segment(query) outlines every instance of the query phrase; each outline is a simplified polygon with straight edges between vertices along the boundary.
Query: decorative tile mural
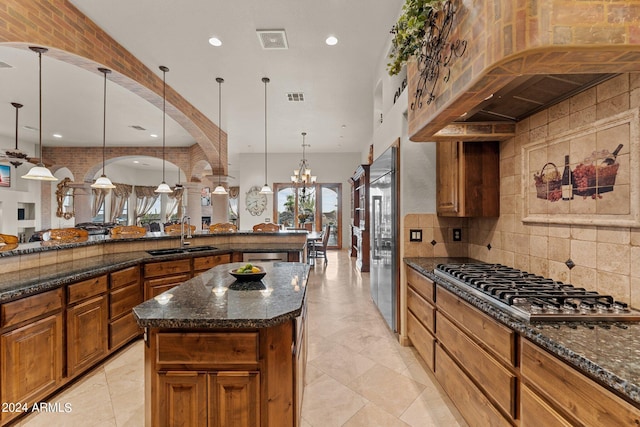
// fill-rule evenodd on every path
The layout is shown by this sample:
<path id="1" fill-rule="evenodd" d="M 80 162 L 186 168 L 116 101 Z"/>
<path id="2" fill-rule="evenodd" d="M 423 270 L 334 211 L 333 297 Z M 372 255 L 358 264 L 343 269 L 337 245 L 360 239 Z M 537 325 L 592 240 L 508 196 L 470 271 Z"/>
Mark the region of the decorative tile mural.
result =
<path id="1" fill-rule="evenodd" d="M 640 225 L 639 208 L 640 159 L 639 148 L 639 109 L 634 109 L 572 130 L 555 136 L 535 141 L 523 146 L 522 153 L 524 208 L 522 221 L 567 224 L 586 224 L 630 227 Z"/>

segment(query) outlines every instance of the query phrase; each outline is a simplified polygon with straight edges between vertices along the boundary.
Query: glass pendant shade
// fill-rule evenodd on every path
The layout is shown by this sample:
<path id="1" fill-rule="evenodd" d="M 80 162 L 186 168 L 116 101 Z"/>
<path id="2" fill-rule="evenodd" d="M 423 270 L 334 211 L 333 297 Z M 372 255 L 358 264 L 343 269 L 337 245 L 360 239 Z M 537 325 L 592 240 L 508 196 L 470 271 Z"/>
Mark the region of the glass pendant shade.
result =
<path id="1" fill-rule="evenodd" d="M 227 194 L 227 192 L 225 188 L 223 186 L 219 185 L 214 189 L 214 190 L 212 194 L 220 195 Z"/>
<path id="2" fill-rule="evenodd" d="M 160 66 L 159 68 L 163 73 L 163 122 L 162 126 L 163 130 L 162 163 L 162 178 L 163 178 L 162 182 L 154 191 L 157 193 L 172 193 L 173 191 L 168 185 L 165 181 L 165 145 L 166 123 L 166 74 L 169 70 L 169 68 L 165 66 Z"/>
<path id="3" fill-rule="evenodd" d="M 106 175 L 102 175 L 90 186 L 93 188 L 111 189 L 116 187 Z"/>
<path id="4" fill-rule="evenodd" d="M 154 191 L 157 193 L 172 193 L 173 191 L 169 186 L 168 184 L 167 184 L 163 181 Z"/>
<path id="5" fill-rule="evenodd" d="M 106 85 L 107 75 L 112 71 L 106 68 L 97 68 L 104 75 L 103 96 L 103 135 L 102 142 L 103 140 L 102 153 L 102 174 L 91 186 L 92 188 L 107 189 L 117 188 L 105 174 L 105 160 L 106 138 Z"/>
<path id="6" fill-rule="evenodd" d="M 268 184 L 267 177 L 267 85 L 270 81 L 270 79 L 266 77 L 262 77 L 262 81 L 265 87 L 265 119 L 264 123 L 265 125 L 265 151 L 264 155 L 265 171 L 265 183 L 261 189 L 259 194 L 273 194 L 272 190 Z"/>
<path id="7" fill-rule="evenodd" d="M 54 177 L 50 170 L 44 166 L 42 159 L 43 155 L 42 150 L 42 53 L 48 52 L 48 49 L 41 47 L 30 46 L 29 49 L 37 53 L 39 60 L 39 139 L 39 150 L 40 160 L 38 164 L 30 169 L 28 173 L 22 176 L 23 179 L 46 181 L 58 181 L 58 179 Z"/>
<path id="8" fill-rule="evenodd" d="M 219 113 L 218 128 L 218 143 L 219 147 L 218 152 L 218 186 L 214 189 L 213 194 L 220 195 L 227 194 L 226 189 L 222 186 L 221 181 L 221 175 L 223 171 L 221 167 L 221 160 L 222 156 L 221 147 L 221 85 L 224 81 L 224 79 L 220 77 L 216 77 L 216 81 L 219 87 L 219 104 L 218 109 Z"/>

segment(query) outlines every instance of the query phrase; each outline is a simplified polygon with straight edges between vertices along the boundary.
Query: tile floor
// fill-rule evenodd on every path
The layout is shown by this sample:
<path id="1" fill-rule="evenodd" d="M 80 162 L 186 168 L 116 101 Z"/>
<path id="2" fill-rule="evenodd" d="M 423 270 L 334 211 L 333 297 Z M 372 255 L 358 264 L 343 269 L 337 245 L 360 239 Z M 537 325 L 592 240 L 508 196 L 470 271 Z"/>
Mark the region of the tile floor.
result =
<path id="1" fill-rule="evenodd" d="M 328 251 L 329 262 L 326 267 L 321 263 L 312 268 L 308 291 L 308 313 L 309 349 L 302 427 L 390 427 L 401 426 L 428 427 L 432 426 L 445 427 L 466 426 L 460 415 L 430 374 L 421 365 L 413 348 L 400 346 L 369 298 L 369 274 L 359 273 L 354 266 L 354 260 L 344 251 Z M 50 401 L 71 404 L 72 412 L 33 414 L 17 425 L 22 427 L 93 426 L 144 427 L 143 406 L 143 345 L 139 340 L 123 350 Z"/>

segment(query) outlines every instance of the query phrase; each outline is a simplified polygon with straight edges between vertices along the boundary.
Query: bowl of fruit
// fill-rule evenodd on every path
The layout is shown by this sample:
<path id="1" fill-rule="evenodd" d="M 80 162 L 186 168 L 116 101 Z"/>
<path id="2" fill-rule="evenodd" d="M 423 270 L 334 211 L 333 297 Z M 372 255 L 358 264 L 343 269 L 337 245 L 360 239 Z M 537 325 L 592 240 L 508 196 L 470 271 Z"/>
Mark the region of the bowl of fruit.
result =
<path id="1" fill-rule="evenodd" d="M 257 266 L 248 263 L 243 266 L 236 269 L 231 270 L 230 273 L 238 281 L 247 282 L 260 281 L 266 274 L 265 270 L 261 267 Z"/>

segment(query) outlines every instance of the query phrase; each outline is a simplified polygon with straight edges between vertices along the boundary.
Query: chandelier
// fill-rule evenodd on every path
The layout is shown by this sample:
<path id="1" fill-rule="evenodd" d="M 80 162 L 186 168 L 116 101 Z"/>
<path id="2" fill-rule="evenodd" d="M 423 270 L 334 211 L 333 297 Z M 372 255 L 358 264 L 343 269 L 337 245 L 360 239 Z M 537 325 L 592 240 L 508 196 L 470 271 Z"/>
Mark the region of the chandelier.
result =
<path id="1" fill-rule="evenodd" d="M 317 177 L 311 174 L 311 170 L 308 164 L 307 160 L 305 156 L 305 147 L 311 146 L 305 143 L 306 132 L 302 132 L 303 141 L 302 145 L 303 149 L 303 156 L 298 168 L 294 170 L 294 174 L 291 176 L 291 180 L 294 185 L 301 185 L 304 187 L 308 184 L 312 184 L 316 182 Z"/>

